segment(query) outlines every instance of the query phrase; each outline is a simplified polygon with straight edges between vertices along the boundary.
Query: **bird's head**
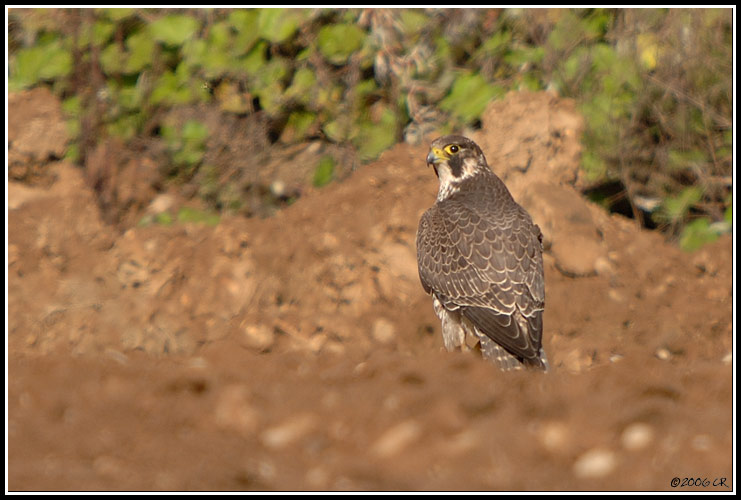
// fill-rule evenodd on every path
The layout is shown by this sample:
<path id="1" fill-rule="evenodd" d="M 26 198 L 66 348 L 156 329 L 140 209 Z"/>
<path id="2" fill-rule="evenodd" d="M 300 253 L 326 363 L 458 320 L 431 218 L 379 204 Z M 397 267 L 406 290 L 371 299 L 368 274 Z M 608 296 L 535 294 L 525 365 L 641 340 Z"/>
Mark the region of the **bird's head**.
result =
<path id="1" fill-rule="evenodd" d="M 466 137 L 457 135 L 448 135 L 435 139 L 432 143 L 426 159 L 428 165 L 432 166 L 440 182 L 440 190 L 439 197 L 443 197 L 455 189 L 458 184 L 468 178 L 472 177 L 485 170 L 489 170 L 486 160 L 482 151 L 476 143 Z"/>

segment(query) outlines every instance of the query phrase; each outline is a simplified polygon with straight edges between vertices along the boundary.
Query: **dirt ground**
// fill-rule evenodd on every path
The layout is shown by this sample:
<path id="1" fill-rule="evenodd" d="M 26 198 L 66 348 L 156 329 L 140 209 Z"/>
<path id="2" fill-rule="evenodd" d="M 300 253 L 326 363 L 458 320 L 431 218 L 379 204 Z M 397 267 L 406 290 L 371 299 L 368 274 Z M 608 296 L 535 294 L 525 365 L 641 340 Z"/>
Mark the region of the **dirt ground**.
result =
<path id="1" fill-rule="evenodd" d="M 438 319 L 417 278 L 414 239 L 419 216 L 436 199 L 437 179 L 425 165 L 426 146 L 397 145 L 344 180 L 319 189 L 307 188 L 297 202 L 268 218 L 223 217 L 218 225 L 188 224 L 133 226 L 123 231 L 106 224 L 81 169 L 58 160 L 65 144 L 56 103 L 36 91 L 9 97 L 7 412 L 8 490 L 694 490 L 733 491 L 733 338 L 732 237 L 725 237 L 690 255 L 622 216 L 608 214 L 578 194 L 581 121 L 572 104 L 545 93 L 516 93 L 490 106 L 474 139 L 482 146 L 492 166 L 541 227 L 545 236 L 546 300 L 544 343 L 551 365 L 550 373 L 502 373 L 474 353 L 444 352 Z"/>

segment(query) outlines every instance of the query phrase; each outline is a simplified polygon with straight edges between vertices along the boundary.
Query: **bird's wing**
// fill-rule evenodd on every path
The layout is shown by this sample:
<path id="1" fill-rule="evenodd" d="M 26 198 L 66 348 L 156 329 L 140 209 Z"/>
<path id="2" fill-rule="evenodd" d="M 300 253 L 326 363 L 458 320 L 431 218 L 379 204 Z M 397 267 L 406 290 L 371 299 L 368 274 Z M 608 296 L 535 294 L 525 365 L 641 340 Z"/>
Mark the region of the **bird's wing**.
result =
<path id="1" fill-rule="evenodd" d="M 479 330 L 514 354 L 526 360 L 536 360 L 539 355 L 542 326 L 542 313 L 544 306 L 544 292 L 539 230 L 519 206 L 513 204 L 511 209 L 499 213 L 496 219 L 483 217 L 457 200 L 447 200 L 434 206 L 425 213 L 420 222 L 417 238 L 419 273 L 424 289 L 436 295 L 447 308 L 460 310 Z"/>

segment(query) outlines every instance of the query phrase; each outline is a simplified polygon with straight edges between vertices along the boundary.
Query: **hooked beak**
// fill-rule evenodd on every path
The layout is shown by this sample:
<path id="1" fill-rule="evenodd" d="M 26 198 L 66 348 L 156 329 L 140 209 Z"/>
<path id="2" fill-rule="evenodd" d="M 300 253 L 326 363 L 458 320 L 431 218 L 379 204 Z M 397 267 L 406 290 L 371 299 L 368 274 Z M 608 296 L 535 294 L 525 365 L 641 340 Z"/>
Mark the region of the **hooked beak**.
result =
<path id="1" fill-rule="evenodd" d="M 437 157 L 433 151 L 431 149 L 426 158 L 426 161 L 428 165 L 434 164 L 437 159 Z"/>
<path id="2" fill-rule="evenodd" d="M 436 148 L 431 148 L 426 158 L 427 165 L 435 165 L 443 157 L 443 153 L 440 149 Z"/>

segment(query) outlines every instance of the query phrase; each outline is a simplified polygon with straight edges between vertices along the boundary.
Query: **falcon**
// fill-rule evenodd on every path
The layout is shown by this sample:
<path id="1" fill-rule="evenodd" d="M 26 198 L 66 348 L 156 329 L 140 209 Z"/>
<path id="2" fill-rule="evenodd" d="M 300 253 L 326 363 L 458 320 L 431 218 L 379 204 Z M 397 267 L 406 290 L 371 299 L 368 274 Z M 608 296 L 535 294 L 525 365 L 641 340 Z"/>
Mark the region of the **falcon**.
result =
<path id="1" fill-rule="evenodd" d="M 434 310 L 441 322 L 444 347 L 449 351 L 459 348 L 466 350 L 478 344 L 484 358 L 492 361 L 503 370 L 530 368 L 548 371 L 547 357 L 542 347 L 542 318 L 545 302 L 541 231 L 525 210 L 515 202 L 505 184 L 491 170 L 480 147 L 470 139 L 455 134 L 434 139 L 426 159 L 439 179 L 439 190 L 435 204 L 424 213 L 419 224 L 416 241 L 419 276 L 424 290 L 432 296 Z"/>

